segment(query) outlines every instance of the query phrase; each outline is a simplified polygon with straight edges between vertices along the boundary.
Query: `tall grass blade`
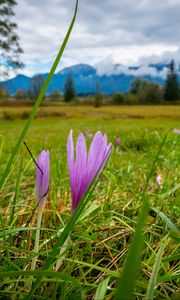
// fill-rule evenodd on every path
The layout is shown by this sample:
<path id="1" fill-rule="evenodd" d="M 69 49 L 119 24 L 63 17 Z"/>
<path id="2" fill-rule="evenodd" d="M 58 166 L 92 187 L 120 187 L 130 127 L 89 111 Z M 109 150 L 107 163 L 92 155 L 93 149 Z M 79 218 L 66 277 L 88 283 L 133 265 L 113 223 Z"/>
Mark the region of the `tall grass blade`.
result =
<path id="1" fill-rule="evenodd" d="M 5 183 L 7 177 L 11 169 L 12 164 L 18 151 L 23 140 L 27 132 L 36 113 L 38 108 L 40 105 L 42 101 L 49 84 L 57 67 L 61 57 L 63 53 L 69 38 L 71 32 L 73 27 L 76 16 L 78 5 L 78 0 L 76 0 L 76 3 L 74 15 L 67 33 L 62 44 L 55 60 L 53 64 L 46 80 L 38 97 L 32 110 L 19 138 L 13 150 L 11 155 L 4 172 L 0 181 L 0 191 L 1 191 Z"/>
<path id="2" fill-rule="evenodd" d="M 20 184 L 21 175 L 22 167 L 22 158 L 20 161 L 20 164 L 18 173 L 16 183 L 15 193 L 13 201 L 11 216 L 10 219 L 9 224 L 10 226 L 12 222 L 14 218 L 14 217 L 16 202 L 18 197 Z"/>
<path id="3" fill-rule="evenodd" d="M 96 291 L 94 298 L 94 300 L 103 300 L 105 297 L 105 293 L 106 295 L 107 288 L 109 281 L 110 278 L 107 278 L 102 281 L 100 283 Z"/>
<path id="4" fill-rule="evenodd" d="M 43 268 L 44 270 L 48 270 L 54 262 L 56 258 L 56 256 L 59 252 L 59 250 L 64 244 L 66 240 L 74 228 L 84 209 L 86 205 L 89 200 L 92 193 L 94 189 L 97 184 L 97 181 L 93 180 L 93 181 L 90 186 L 86 193 L 79 203 L 76 209 L 72 215 L 69 221 L 65 227 L 59 238 L 57 242 L 51 251 L 47 259 L 44 267 Z M 41 277 L 38 277 L 33 285 L 31 290 L 27 298 L 27 300 L 33 299 L 32 298 L 42 279 L 42 275 Z"/>
<path id="5" fill-rule="evenodd" d="M 170 229 L 178 234 L 179 234 L 179 230 L 178 229 L 168 217 L 162 212 L 158 209 L 153 207 L 151 207 L 151 210 L 155 212 L 165 223 Z"/>
<path id="6" fill-rule="evenodd" d="M 161 246 L 158 251 L 157 256 L 157 258 L 153 267 L 152 273 L 150 279 L 148 288 L 146 296 L 146 299 L 151 300 L 153 299 L 154 291 L 155 286 L 158 273 L 159 268 L 161 261 L 162 255 L 167 239 L 169 235 L 168 233 L 164 238 L 162 242 Z"/>
<path id="7" fill-rule="evenodd" d="M 116 299 L 119 300 L 129 300 L 133 298 L 133 290 L 135 282 L 136 277 L 138 272 L 139 265 L 141 252 L 143 247 L 143 237 L 142 230 L 146 220 L 150 206 L 149 202 L 145 194 L 151 177 L 153 173 L 159 156 L 163 146 L 166 140 L 168 133 L 167 133 L 161 143 L 155 158 L 152 164 L 152 166 L 148 176 L 141 194 L 141 201 L 143 201 L 142 208 L 141 212 L 138 219 L 136 229 L 134 235 L 134 237 L 131 243 L 127 258 L 124 269 L 120 278 L 118 286 L 116 292 Z"/>
<path id="8" fill-rule="evenodd" d="M 6 278 L 10 276 L 14 277 L 23 276 L 30 276 L 30 277 L 34 275 L 37 276 L 42 275 L 45 277 L 50 277 L 59 278 L 65 281 L 71 282 L 73 284 L 80 289 L 80 286 L 77 280 L 73 277 L 64 273 L 60 272 L 47 271 L 41 270 L 36 270 L 32 271 L 28 270 L 18 270 L 14 271 L 0 272 L 0 278 Z"/>

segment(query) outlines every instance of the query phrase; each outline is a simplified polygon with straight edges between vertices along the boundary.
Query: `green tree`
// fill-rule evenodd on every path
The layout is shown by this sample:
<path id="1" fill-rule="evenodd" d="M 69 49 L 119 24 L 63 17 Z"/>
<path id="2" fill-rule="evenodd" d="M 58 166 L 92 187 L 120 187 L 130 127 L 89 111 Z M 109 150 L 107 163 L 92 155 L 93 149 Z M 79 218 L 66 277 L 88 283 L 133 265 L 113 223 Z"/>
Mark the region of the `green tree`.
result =
<path id="1" fill-rule="evenodd" d="M 19 89 L 16 91 L 15 97 L 17 100 L 21 100 L 23 97 L 23 90 Z"/>
<path id="2" fill-rule="evenodd" d="M 73 81 L 71 74 L 70 73 L 67 77 L 64 87 L 64 101 L 66 102 L 70 102 L 72 100 L 76 97 L 76 94 Z"/>
<path id="3" fill-rule="evenodd" d="M 51 91 L 50 96 L 50 98 L 53 100 L 60 100 L 61 99 L 61 95 L 59 90 L 56 88 L 55 88 Z"/>
<path id="4" fill-rule="evenodd" d="M 31 80 L 31 86 L 30 90 L 31 88 L 33 98 L 36 100 L 42 88 L 44 83 L 44 79 L 43 79 L 42 75 L 38 74 L 39 75 L 35 75 Z"/>
<path id="5" fill-rule="evenodd" d="M 97 108 L 101 106 L 103 98 L 103 96 L 100 92 L 100 86 L 99 81 L 96 81 L 96 90 L 95 101 L 94 106 Z"/>
<path id="6" fill-rule="evenodd" d="M 3 99 L 8 97 L 8 93 L 7 92 L 4 88 L 2 84 L 0 82 L 0 99 Z"/>
<path id="7" fill-rule="evenodd" d="M 130 90 L 128 91 L 132 94 L 137 95 L 141 89 L 142 91 L 148 83 L 144 78 L 135 78 L 131 83 Z"/>
<path id="8" fill-rule="evenodd" d="M 137 78 L 133 80 L 131 84 L 130 93 L 128 93 L 132 95 L 137 98 L 135 100 L 138 102 L 136 103 L 144 104 L 153 103 L 151 104 L 156 104 L 162 101 L 162 91 L 160 87 L 157 83 L 149 82 L 146 80 L 142 78 Z"/>
<path id="9" fill-rule="evenodd" d="M 17 24 L 13 22 L 12 22 L 11 18 L 15 15 L 13 9 L 16 4 L 17 4 L 15 0 L 0 0 L 0 66 L 2 70 L 1 71 L 0 75 L 6 75 L 8 74 L 10 69 L 15 69 L 23 67 L 23 65 L 19 58 L 19 54 L 23 52 L 23 51 L 19 44 L 19 38 L 17 34 L 16 35 Z"/>
<path id="10" fill-rule="evenodd" d="M 122 93 L 118 92 L 114 94 L 112 98 L 113 102 L 116 104 L 121 104 L 125 103 L 125 95 Z"/>
<path id="11" fill-rule="evenodd" d="M 153 104 L 157 104 L 161 102 L 163 97 L 162 96 L 162 91 L 160 87 L 157 83 L 151 82 L 147 82 L 147 84 L 139 90 L 138 95 L 137 93 L 138 101 L 139 103 L 146 104 L 150 103 Z"/>
<path id="12" fill-rule="evenodd" d="M 177 100 L 180 98 L 180 88 L 178 80 L 178 77 L 176 69 L 174 60 L 171 60 L 168 71 L 167 76 L 164 87 L 164 99 L 168 101 Z"/>

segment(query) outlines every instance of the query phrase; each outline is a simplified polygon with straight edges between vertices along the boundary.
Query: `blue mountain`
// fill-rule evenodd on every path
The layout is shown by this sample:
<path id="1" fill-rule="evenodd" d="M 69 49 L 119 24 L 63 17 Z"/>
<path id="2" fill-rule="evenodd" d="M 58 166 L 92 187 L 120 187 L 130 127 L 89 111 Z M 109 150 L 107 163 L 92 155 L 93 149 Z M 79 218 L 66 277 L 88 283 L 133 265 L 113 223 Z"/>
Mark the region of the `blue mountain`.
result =
<path id="1" fill-rule="evenodd" d="M 48 96 L 53 90 L 57 89 L 62 92 L 68 75 L 71 74 L 77 94 L 90 94 L 95 93 L 96 89 L 96 84 L 98 80 L 101 92 L 107 94 L 111 94 L 119 91 L 126 92 L 129 90 L 131 82 L 135 77 L 142 77 L 150 81 L 158 82 L 161 86 L 164 82 L 164 79 L 162 77 L 158 76 L 147 75 L 143 76 L 138 75 L 133 75 L 133 72 L 138 70 L 141 67 L 129 67 L 129 72 L 123 73 L 123 71 L 118 71 L 118 65 L 114 65 L 114 70 L 116 71 L 109 75 L 105 74 L 101 74 L 93 67 L 89 65 L 85 64 L 79 64 L 71 67 L 65 68 L 54 75 L 50 84 L 47 91 Z M 14 95 L 18 89 L 26 91 L 31 88 L 31 82 L 32 78 L 21 74 L 20 74 L 15 77 L 6 81 L 2 82 L 3 86 L 7 91 L 10 95 Z M 160 64 L 154 65 L 150 65 L 150 67 L 158 71 L 162 71 L 167 65 Z M 47 79 L 47 74 L 42 74 L 43 79 Z"/>

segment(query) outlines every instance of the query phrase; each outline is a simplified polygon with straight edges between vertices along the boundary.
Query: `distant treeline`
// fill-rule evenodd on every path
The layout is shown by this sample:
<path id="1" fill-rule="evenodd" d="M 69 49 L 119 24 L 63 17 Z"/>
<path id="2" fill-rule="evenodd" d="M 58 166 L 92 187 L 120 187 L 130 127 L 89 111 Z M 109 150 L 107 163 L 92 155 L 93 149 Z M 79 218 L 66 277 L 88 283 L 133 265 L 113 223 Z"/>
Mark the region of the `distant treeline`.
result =
<path id="1" fill-rule="evenodd" d="M 78 102 L 92 104 L 97 107 L 98 107 L 104 104 L 112 104 L 112 103 L 120 105 L 125 104 L 125 105 L 142 104 L 157 104 L 165 102 L 170 103 L 175 101 L 180 100 L 180 84 L 178 80 L 178 76 L 174 60 L 171 60 L 168 70 L 164 86 L 162 88 L 157 82 L 150 82 L 144 79 L 139 77 L 133 80 L 129 89 L 128 93 L 118 92 L 108 96 L 101 93 L 101 88 L 98 81 L 96 83 L 96 91 L 94 94 L 86 93 L 77 94 L 71 74 L 69 74 L 65 83 L 63 91 L 61 93 L 58 89 L 54 89 L 51 94 L 46 97 L 47 100 L 60 101 L 64 101 L 68 103 L 74 103 Z M 28 90 L 24 90 L 18 89 L 14 97 L 17 100 L 30 100 L 35 101 L 37 98 L 41 90 L 44 83 L 44 80 L 41 75 L 37 75 L 32 78 L 31 82 L 31 86 Z M 5 99 L 10 98 L 3 86 L 0 86 L 0 98 Z"/>

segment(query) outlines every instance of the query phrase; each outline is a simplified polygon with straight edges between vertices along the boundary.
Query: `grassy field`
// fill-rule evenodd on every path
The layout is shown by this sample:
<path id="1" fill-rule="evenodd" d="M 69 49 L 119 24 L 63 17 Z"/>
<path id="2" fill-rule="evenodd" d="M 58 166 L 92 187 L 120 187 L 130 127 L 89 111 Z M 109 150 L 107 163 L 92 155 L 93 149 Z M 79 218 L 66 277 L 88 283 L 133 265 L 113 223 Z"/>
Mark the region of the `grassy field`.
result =
<path id="1" fill-rule="evenodd" d="M 119 106 L 121 107 L 113 106 L 104 106 L 97 109 L 92 106 L 80 106 L 74 105 L 70 106 L 59 104 L 53 103 L 53 106 L 49 106 L 47 101 L 43 104 L 48 106 L 42 106 L 39 109 L 36 117 L 48 117 L 75 118 L 100 118 L 104 119 L 135 118 L 145 119 L 150 118 L 163 118 L 175 120 L 180 120 L 180 110 L 178 105 L 170 106 L 171 105 L 165 106 Z M 32 108 L 28 106 L 21 106 L 17 105 L 12 107 L 8 106 L 0 106 L 0 116 L 1 120 L 6 119 L 17 119 L 15 118 L 23 119 L 27 118 Z"/>
<path id="2" fill-rule="evenodd" d="M 58 239 L 62 228 L 67 224 L 71 214 L 71 198 L 67 165 L 66 143 L 69 130 L 73 129 L 75 139 L 80 131 L 94 134 L 98 129 L 107 134 L 108 140 L 113 143 L 113 149 L 107 165 L 92 195 L 87 207 L 86 215 L 79 220 L 71 235 L 70 240 L 65 252 L 58 277 L 47 275 L 39 286 L 33 299 L 114 299 L 118 276 L 122 273 L 135 229 L 142 204 L 140 195 L 164 136 L 169 131 L 167 138 L 154 167 L 152 175 L 147 186 L 146 197 L 150 202 L 150 210 L 143 230 L 144 240 L 144 245 L 139 266 L 139 270 L 134 289 L 134 299 L 147 299 L 146 293 L 153 279 L 155 280 L 153 288 L 153 299 L 178 299 L 178 270 L 179 256 L 178 248 L 179 244 L 177 229 L 180 215 L 179 202 L 179 194 L 180 136 L 173 132 L 173 128 L 180 128 L 180 106 L 142 106 L 102 107 L 98 109 L 90 106 L 67 106 L 57 107 L 40 107 L 36 118 L 31 125 L 25 140 L 36 159 L 42 149 L 49 149 L 51 161 L 50 187 L 42 220 L 38 263 L 35 272 L 41 269 L 46 261 L 49 253 Z M 36 212 L 35 171 L 36 167 L 24 145 L 22 145 L 9 176 L 1 193 L 1 210 L 6 236 L 1 233 L 1 273 L 2 277 L 0 299 L 25 299 L 30 289 L 32 278 L 26 271 L 30 269 L 35 236 Z M 0 107 L 0 152 L 1 158 L 0 173 L 4 171 L 6 164 L 31 108 L 27 107 Z M 116 137 L 121 137 L 120 149 L 115 149 L 114 142 Z M 159 173 L 162 178 L 162 184 L 156 183 L 156 178 Z M 157 266 L 157 258 L 161 259 L 155 276 L 154 266 Z M 92 139 L 87 138 L 88 146 Z M 14 270 L 20 275 L 14 275 Z"/>

